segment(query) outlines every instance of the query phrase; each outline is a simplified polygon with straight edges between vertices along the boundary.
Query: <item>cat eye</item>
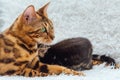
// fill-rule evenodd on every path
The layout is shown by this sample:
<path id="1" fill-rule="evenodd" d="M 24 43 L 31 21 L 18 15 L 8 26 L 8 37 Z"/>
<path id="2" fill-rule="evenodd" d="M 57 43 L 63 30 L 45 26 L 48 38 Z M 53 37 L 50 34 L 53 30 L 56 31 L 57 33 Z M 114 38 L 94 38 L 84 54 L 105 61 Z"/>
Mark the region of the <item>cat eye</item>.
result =
<path id="1" fill-rule="evenodd" d="M 41 30 L 41 32 L 46 32 L 46 28 L 44 26 Z"/>

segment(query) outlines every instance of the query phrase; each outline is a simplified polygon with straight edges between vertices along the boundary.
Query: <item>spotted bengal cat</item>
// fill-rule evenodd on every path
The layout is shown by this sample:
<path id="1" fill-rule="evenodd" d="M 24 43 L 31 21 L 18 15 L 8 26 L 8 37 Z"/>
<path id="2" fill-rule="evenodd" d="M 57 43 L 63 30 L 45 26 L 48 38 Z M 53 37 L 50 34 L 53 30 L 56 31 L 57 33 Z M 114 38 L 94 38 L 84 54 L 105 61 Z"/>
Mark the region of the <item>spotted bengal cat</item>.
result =
<path id="1" fill-rule="evenodd" d="M 19 75 L 31 77 L 36 76 L 45 76 L 55 74 L 59 74 L 63 72 L 63 73 L 67 74 L 80 75 L 85 75 L 81 72 L 78 72 L 71 69 L 66 68 L 66 67 L 55 65 L 51 65 L 45 64 L 39 61 L 38 54 L 38 46 L 36 45 L 40 44 L 42 45 L 51 43 L 54 38 L 54 30 L 52 21 L 48 18 L 47 13 L 47 8 L 49 3 L 48 3 L 37 11 L 36 12 L 33 5 L 28 6 L 25 10 L 15 21 L 10 28 L 9 28 L 0 34 L 0 75 Z"/>

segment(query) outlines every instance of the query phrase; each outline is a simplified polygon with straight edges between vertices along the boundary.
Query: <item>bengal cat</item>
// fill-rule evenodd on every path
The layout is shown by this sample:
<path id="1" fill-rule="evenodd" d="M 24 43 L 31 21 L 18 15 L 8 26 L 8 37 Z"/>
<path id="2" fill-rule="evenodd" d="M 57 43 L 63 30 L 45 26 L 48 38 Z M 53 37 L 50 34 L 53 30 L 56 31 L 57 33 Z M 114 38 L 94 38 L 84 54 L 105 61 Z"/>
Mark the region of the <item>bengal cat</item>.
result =
<path id="1" fill-rule="evenodd" d="M 37 11 L 36 12 L 33 5 L 28 6 L 25 10 L 15 21 L 10 28 L 9 28 L 0 34 L 0 75 L 19 75 L 31 77 L 36 76 L 45 76 L 49 75 L 56 74 L 56 75 L 61 73 L 77 75 L 85 75 L 81 72 L 78 72 L 71 69 L 66 68 L 66 67 L 55 65 L 51 65 L 45 64 L 39 61 L 38 54 L 38 46 L 36 45 L 40 44 L 42 45 L 51 43 L 54 38 L 54 30 L 52 21 L 48 18 L 47 13 L 47 8 L 49 3 L 48 3 Z M 42 50 L 42 47 L 41 48 Z"/>

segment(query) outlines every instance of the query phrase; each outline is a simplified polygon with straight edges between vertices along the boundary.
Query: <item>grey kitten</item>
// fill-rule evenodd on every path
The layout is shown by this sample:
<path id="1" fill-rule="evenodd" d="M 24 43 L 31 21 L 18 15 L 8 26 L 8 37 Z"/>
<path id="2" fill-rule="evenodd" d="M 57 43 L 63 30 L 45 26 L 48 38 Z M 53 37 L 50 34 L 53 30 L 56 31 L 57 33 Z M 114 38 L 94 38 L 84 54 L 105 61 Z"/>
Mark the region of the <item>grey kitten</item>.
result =
<path id="1" fill-rule="evenodd" d="M 113 59 L 110 57 L 103 55 L 99 56 L 101 55 L 93 54 L 92 56 L 92 52 L 93 50 L 91 42 L 88 39 L 79 37 L 77 38 L 73 38 L 64 40 L 53 45 L 51 45 L 47 52 L 43 55 L 45 56 L 41 56 L 39 57 L 41 62 L 43 62 L 49 64 L 55 64 L 67 67 L 75 70 L 79 69 L 84 70 L 91 69 L 93 65 L 93 64 L 98 64 L 102 62 L 107 62 L 107 64 L 116 64 L 114 59 Z M 97 63 L 96 62 L 97 60 Z"/>

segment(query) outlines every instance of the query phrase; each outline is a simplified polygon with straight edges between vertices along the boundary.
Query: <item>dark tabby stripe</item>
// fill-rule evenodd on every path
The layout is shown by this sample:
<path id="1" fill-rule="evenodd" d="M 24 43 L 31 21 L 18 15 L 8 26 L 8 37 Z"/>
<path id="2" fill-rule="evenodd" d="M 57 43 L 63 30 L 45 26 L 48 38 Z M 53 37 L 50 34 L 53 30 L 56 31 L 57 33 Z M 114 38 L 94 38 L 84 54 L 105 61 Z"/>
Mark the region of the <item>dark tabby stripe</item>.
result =
<path id="1" fill-rule="evenodd" d="M 49 71 L 47 65 L 42 65 L 40 68 L 40 72 L 48 73 Z"/>
<path id="2" fill-rule="evenodd" d="M 5 44 L 8 46 L 14 46 L 15 45 L 14 42 L 13 42 L 10 40 L 5 38 L 3 39 Z"/>
<path id="3" fill-rule="evenodd" d="M 14 70 L 10 70 L 5 73 L 6 74 L 11 75 L 17 71 Z"/>
<path id="4" fill-rule="evenodd" d="M 17 44 L 20 46 L 25 50 L 29 52 L 30 54 L 36 52 L 37 50 L 36 49 L 32 50 L 31 50 L 28 48 L 23 44 Z"/>
<path id="5" fill-rule="evenodd" d="M 5 54 L 6 53 L 10 53 L 11 51 L 11 49 L 5 48 L 4 49 Z"/>
<path id="6" fill-rule="evenodd" d="M 0 60 L 1 63 L 7 63 L 5 64 L 13 62 L 16 60 L 9 58 L 8 59 L 4 59 Z"/>
<path id="7" fill-rule="evenodd" d="M 15 65 L 18 66 L 22 66 L 20 65 L 25 64 L 29 62 L 30 61 L 25 61 L 21 62 L 17 62 L 13 64 Z"/>
<path id="8" fill-rule="evenodd" d="M 19 49 L 15 48 L 12 49 L 14 50 L 12 50 L 14 54 L 15 58 L 16 58 L 20 57 L 20 53 Z"/>
<path id="9" fill-rule="evenodd" d="M 39 66 L 39 61 L 37 61 L 34 66 L 33 69 L 37 69 Z"/>
<path id="10" fill-rule="evenodd" d="M 32 72 L 30 72 L 29 75 L 29 77 L 32 77 Z"/>

